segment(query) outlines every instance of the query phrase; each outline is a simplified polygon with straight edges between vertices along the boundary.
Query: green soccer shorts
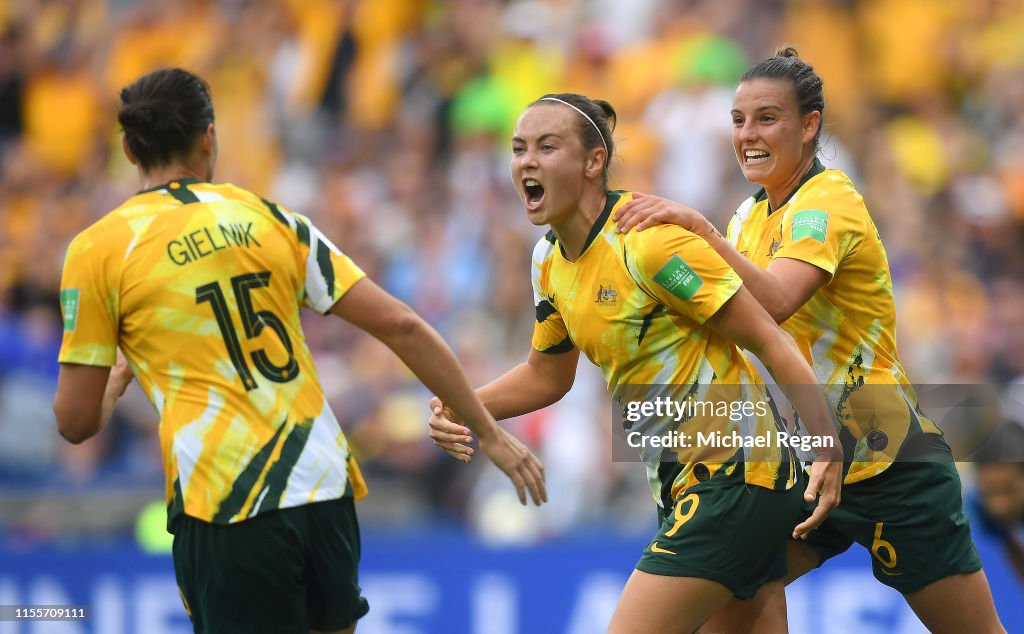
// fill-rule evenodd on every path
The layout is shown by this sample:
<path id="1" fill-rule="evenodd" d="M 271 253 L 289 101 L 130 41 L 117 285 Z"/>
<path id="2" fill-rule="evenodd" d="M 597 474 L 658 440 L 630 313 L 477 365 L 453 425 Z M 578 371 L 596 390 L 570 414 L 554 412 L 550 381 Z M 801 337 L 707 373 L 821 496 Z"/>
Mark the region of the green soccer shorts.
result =
<path id="1" fill-rule="evenodd" d="M 767 582 L 784 577 L 786 573 L 785 545 L 798 521 L 806 480 L 802 477 L 790 490 L 772 490 L 743 482 L 742 477 L 720 475 L 692 486 L 679 495 L 670 509 L 659 508 L 660 527 L 656 536 L 646 547 L 635 569 L 652 574 L 709 579 L 725 586 L 739 599 L 749 599 Z"/>
<path id="2" fill-rule="evenodd" d="M 809 534 L 805 543 L 820 553 L 822 562 L 845 551 L 856 541 L 871 552 L 874 576 L 882 583 L 905 594 L 913 593 L 936 581 L 954 574 L 969 573 L 982 569 L 981 562 L 972 540 L 968 520 L 962 509 L 961 483 L 948 446 L 940 435 L 922 434 L 910 440 L 898 459 L 879 475 L 843 487 L 840 505 L 834 509 L 819 528 Z M 804 504 L 801 510 L 801 521 L 813 511 L 813 505 Z M 913 451 L 913 460 L 906 456 Z"/>
<path id="3" fill-rule="evenodd" d="M 352 497 L 271 511 L 231 525 L 212 524 L 182 514 L 174 520 L 173 558 L 178 586 L 196 633 L 305 634 L 311 629 L 331 631 L 345 628 L 368 612 L 368 605 L 360 590 L 357 571 L 360 554 L 359 530 Z"/>

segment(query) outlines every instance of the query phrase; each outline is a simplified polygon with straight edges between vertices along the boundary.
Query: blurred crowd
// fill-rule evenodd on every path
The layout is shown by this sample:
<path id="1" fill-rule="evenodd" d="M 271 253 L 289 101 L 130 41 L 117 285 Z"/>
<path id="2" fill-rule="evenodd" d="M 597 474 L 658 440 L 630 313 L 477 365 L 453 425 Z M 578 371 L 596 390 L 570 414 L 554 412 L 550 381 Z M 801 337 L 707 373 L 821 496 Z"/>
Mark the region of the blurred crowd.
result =
<path id="1" fill-rule="evenodd" d="M 163 490 L 154 411 L 134 386 L 104 433 L 79 447 L 59 440 L 51 411 L 61 327 L 57 296 L 64 251 L 71 238 L 139 188 L 135 171 L 122 156 L 116 116 L 119 89 L 146 71 L 173 64 L 195 71 L 211 83 L 220 151 L 216 180 L 233 182 L 308 216 L 374 279 L 423 314 L 447 338 L 477 385 L 526 359 L 534 319 L 529 274 L 531 247 L 543 230 L 529 225 L 508 177 L 509 140 L 516 115 L 544 92 L 577 92 L 611 101 L 619 113 L 611 186 L 661 194 L 695 206 L 723 229 L 733 211 L 755 188 L 743 180 L 731 152 L 729 109 L 735 82 L 746 67 L 788 42 L 824 77 L 826 101 L 822 162 L 848 171 L 863 194 L 885 241 L 898 295 L 900 353 L 914 383 L 1011 383 L 1024 377 L 1024 155 L 1024 49 L 1024 0 L 275 0 L 0 0 L 0 521 L 13 533 L 29 535 L 130 524 L 131 514 Z M 426 438 L 427 395 L 390 351 L 341 321 L 308 314 L 305 330 L 329 398 L 367 473 L 371 494 L 361 508 L 367 522 L 469 521 L 485 536 L 549 535 L 592 522 L 649 527 L 654 519 L 641 465 L 610 462 L 611 409 L 599 373 L 582 368 L 574 390 L 559 406 L 509 423 L 546 460 L 553 503 L 540 512 L 516 510 L 511 490 L 489 467 L 449 462 Z M 1007 418 L 1022 414 L 1008 399 Z"/>

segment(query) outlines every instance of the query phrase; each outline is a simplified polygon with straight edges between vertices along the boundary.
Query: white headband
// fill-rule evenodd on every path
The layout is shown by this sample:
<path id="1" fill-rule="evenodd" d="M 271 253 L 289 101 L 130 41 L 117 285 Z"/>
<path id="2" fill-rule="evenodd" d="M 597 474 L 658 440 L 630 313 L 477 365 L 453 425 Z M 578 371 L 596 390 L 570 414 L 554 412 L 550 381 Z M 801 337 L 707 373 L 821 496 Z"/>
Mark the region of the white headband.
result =
<path id="1" fill-rule="evenodd" d="M 557 102 L 565 105 L 575 110 L 587 120 L 595 129 L 598 133 L 606 152 L 606 162 L 609 152 L 608 147 L 604 137 L 600 129 L 591 117 L 589 116 L 582 110 L 576 106 L 561 99 L 554 97 L 544 97 L 539 100 L 548 100 Z"/>

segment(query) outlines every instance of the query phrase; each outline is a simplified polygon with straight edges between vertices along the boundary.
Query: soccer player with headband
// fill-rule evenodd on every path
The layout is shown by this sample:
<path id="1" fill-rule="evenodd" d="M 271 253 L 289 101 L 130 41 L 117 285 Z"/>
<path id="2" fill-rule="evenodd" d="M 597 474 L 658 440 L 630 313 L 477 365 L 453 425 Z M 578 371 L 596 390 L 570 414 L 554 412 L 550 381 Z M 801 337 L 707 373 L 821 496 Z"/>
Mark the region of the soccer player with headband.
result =
<path id="1" fill-rule="evenodd" d="M 703 239 L 678 227 L 665 226 L 646 233 L 617 233 L 612 213 L 633 198 L 630 191 L 608 191 L 607 184 L 615 112 L 609 103 L 573 94 L 556 94 L 534 101 L 519 117 L 512 140 L 511 174 L 531 223 L 552 229 L 533 250 L 533 276 L 536 322 L 529 359 L 476 392 L 496 419 L 506 419 L 540 409 L 558 401 L 573 385 L 580 351 L 602 370 L 612 396 L 621 396 L 624 386 L 667 384 L 682 387 L 700 401 L 764 401 L 764 385 L 739 348 L 750 349 L 769 366 L 780 385 L 814 384 L 813 372 L 794 344 L 742 285 L 738 276 Z M 842 478 L 839 446 L 820 390 L 789 390 L 787 394 L 814 433 L 833 441 L 833 448 L 821 448 L 808 479 L 791 448 L 775 445 L 751 448 L 694 447 L 665 452 L 641 450 L 660 524 L 625 587 L 608 632 L 692 632 L 732 599 L 751 599 L 761 586 L 785 576 L 784 544 L 789 536 L 809 532 L 838 503 Z M 630 428 L 645 428 L 648 436 L 711 431 L 748 437 L 784 430 L 784 423 L 773 409 L 737 420 L 705 413 L 682 422 L 651 418 Z M 463 442 L 468 433 L 455 407 L 434 398 L 429 422 L 435 442 L 452 456 L 468 461 L 474 451 Z M 800 524 L 797 519 L 801 502 L 819 500 L 816 514 Z"/>

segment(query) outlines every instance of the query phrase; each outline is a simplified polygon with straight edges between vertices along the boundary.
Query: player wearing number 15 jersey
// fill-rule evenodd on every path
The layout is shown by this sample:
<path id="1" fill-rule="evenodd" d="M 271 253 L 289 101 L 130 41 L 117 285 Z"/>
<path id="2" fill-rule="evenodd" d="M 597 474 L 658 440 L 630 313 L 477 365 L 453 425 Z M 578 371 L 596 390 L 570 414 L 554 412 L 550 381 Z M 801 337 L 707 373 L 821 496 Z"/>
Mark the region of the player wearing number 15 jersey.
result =
<path id="1" fill-rule="evenodd" d="M 230 184 L 210 184 L 217 153 L 212 104 L 205 81 L 181 69 L 169 69 L 147 74 L 122 91 L 119 119 L 124 128 L 123 149 L 139 170 L 144 189 L 77 236 L 68 249 L 61 288 L 64 334 L 54 408 L 60 433 L 76 444 L 99 432 L 134 374 L 158 412 L 176 576 L 185 606 L 197 632 L 349 632 L 369 608 L 358 587 L 359 536 L 353 501 L 367 492 L 347 442 L 324 396 L 298 317 L 303 306 L 342 317 L 386 343 L 431 390 L 461 402 L 482 434 L 481 447 L 514 481 L 524 502 L 527 487 L 538 504 L 545 498 L 541 466 L 521 444 L 499 428 L 472 391 L 448 346 L 416 314 L 365 278 L 364 273 L 305 218 Z"/>
<path id="2" fill-rule="evenodd" d="M 306 219 L 234 186 L 180 179 L 140 192 L 75 238 L 67 253 L 62 289 L 67 329 L 59 361 L 87 365 L 114 365 L 116 345 L 135 363 L 135 375 L 159 414 L 171 523 L 180 512 L 208 522 L 231 523 L 271 510 L 347 496 L 362 497 L 367 491 L 343 433 L 326 402 L 300 324 L 298 302 L 324 314 L 365 274 Z"/>

